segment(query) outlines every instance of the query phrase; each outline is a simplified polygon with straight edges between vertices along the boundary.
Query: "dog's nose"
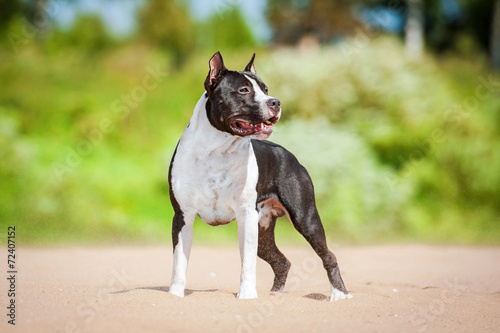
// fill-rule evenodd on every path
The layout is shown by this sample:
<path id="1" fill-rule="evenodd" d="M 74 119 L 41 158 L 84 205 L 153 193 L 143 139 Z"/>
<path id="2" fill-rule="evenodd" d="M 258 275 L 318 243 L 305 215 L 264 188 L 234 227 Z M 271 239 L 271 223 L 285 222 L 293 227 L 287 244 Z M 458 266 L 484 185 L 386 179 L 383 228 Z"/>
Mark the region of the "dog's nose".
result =
<path id="1" fill-rule="evenodd" d="M 279 112 L 279 111 L 281 107 L 281 103 L 279 99 L 275 98 L 272 98 L 267 101 L 267 105 L 272 111 L 276 113 Z"/>

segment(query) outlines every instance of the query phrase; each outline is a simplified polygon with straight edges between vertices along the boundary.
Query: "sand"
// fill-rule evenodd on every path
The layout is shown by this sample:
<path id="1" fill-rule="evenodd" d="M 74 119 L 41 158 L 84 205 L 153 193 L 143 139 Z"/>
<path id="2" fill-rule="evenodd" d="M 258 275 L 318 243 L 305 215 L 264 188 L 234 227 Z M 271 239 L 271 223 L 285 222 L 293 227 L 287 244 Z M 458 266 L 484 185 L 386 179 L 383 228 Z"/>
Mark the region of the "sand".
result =
<path id="1" fill-rule="evenodd" d="M 342 246 L 332 247 L 338 258 L 345 283 L 354 298 L 335 302 L 328 302 L 329 287 L 326 275 L 318 258 L 309 247 L 283 247 L 282 250 L 293 264 L 284 293 L 270 294 L 273 277 L 270 267 L 259 259 L 257 270 L 257 285 L 259 300 L 239 300 L 234 297 L 238 291 L 240 261 L 237 247 L 194 247 L 188 271 L 188 283 L 186 297 L 180 298 L 167 293 L 170 280 L 172 255 L 170 247 L 124 246 L 116 247 L 23 248 L 17 250 L 16 264 L 18 271 L 15 282 L 16 326 L 8 324 L 7 293 L 9 286 L 6 278 L 1 278 L 0 289 L 3 311 L 0 324 L 0 332 L 299 332 L 500 332 L 500 248 L 415 245 L 379 245 L 358 247 Z M 4 274 L 8 276 L 5 262 Z"/>

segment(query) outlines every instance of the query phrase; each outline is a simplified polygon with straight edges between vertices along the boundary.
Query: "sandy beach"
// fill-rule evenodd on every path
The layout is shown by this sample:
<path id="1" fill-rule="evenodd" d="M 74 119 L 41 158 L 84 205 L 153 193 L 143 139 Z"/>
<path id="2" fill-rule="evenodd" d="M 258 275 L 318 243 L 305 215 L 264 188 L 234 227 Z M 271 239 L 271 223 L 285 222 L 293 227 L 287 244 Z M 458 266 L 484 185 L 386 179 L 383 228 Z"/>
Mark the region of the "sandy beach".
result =
<path id="1" fill-rule="evenodd" d="M 344 281 L 353 298 L 329 303 L 329 284 L 320 260 L 308 246 L 281 247 L 293 265 L 283 294 L 270 294 L 274 274 L 265 262 L 258 260 L 257 281 L 259 300 L 236 300 L 239 283 L 240 260 L 237 247 L 216 247 L 194 246 L 189 266 L 186 297 L 180 298 L 167 293 L 170 280 L 172 255 L 170 246 L 158 247 L 136 246 L 94 247 L 18 248 L 16 257 L 17 273 L 15 279 L 15 326 L 8 324 L 9 280 L 3 278 L 0 286 L 3 312 L 0 332 L 271 332 L 500 332 L 500 248 L 455 246 L 412 245 L 332 246 L 339 261 Z"/>

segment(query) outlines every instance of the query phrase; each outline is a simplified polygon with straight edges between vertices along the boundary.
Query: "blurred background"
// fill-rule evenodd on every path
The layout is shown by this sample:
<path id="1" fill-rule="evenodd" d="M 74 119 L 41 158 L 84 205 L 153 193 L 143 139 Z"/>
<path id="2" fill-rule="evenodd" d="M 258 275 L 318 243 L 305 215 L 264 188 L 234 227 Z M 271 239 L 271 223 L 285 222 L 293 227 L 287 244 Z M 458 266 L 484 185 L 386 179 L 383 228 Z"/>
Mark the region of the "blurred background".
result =
<path id="1" fill-rule="evenodd" d="M 281 99 L 284 113 L 271 139 L 289 148 L 309 170 L 315 184 L 318 207 L 329 238 L 336 242 L 419 242 L 477 244 L 500 243 L 500 0 L 259 0 L 253 1 L 231 0 L 0 0 L 0 222 L 2 231 L 15 224 L 20 244 L 104 243 L 108 242 L 169 243 L 172 213 L 168 195 L 167 168 L 174 149 L 202 92 L 210 57 L 219 49 L 228 68 L 241 70 L 256 51 L 256 70 L 269 87 L 270 94 Z M 215 228 L 195 223 L 195 241 L 211 243 L 237 242 L 236 223 Z M 289 222 L 282 221 L 276 226 L 279 242 L 304 242 Z"/>

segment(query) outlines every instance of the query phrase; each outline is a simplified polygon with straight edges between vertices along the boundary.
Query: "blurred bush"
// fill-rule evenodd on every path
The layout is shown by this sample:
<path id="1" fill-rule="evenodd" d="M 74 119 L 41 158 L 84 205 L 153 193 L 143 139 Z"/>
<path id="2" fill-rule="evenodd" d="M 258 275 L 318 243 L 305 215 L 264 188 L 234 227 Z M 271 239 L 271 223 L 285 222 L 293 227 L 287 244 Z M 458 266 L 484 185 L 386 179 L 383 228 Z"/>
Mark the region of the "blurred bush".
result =
<path id="1" fill-rule="evenodd" d="M 48 40 L 46 47 L 53 51 L 66 50 L 70 48 L 86 54 L 92 54 L 112 48 L 115 43 L 113 36 L 110 35 L 100 17 L 94 14 L 83 14 L 78 17 L 70 28 L 66 30 L 60 28 L 53 31 Z"/>
<path id="2" fill-rule="evenodd" d="M 219 12 L 215 15 L 207 20 L 198 24 L 197 33 L 197 46 L 202 49 L 213 50 L 219 49 L 228 50 L 249 49 L 256 46 L 256 42 L 251 31 L 245 21 L 242 15 L 238 9 L 234 7 L 230 7 Z"/>
<path id="3" fill-rule="evenodd" d="M 409 204 L 414 190 L 413 184 L 406 180 L 392 186 L 388 183 L 388 177 L 396 177 L 395 171 L 379 162 L 374 152 L 363 138 L 345 126 L 333 125 L 325 119 L 317 118 L 313 120 L 295 119 L 278 125 L 272 140 L 283 145 L 295 154 L 311 175 L 315 186 L 316 201 L 327 232 L 331 236 L 341 234 L 340 238 L 359 241 L 386 239 L 395 239 L 404 235 L 407 231 L 403 223 L 405 207 Z"/>
<path id="4" fill-rule="evenodd" d="M 419 63 L 412 63 L 405 60 L 402 46 L 392 38 L 379 38 L 346 53 L 353 42 L 348 40 L 336 47 L 323 48 L 317 53 L 301 53 L 285 50 L 274 52 L 264 61 L 259 62 L 258 71 L 271 89 L 271 94 L 280 98 L 284 107 L 283 120 L 292 119 L 289 124 L 277 126 L 291 129 L 290 133 L 277 135 L 280 141 L 297 145 L 297 151 L 310 165 L 313 177 L 317 176 L 320 210 L 326 218 L 327 223 L 348 231 L 350 237 L 365 238 L 359 234 L 376 235 L 388 231 L 430 240 L 467 242 L 481 240 L 498 241 L 500 233 L 500 157 L 499 105 L 500 79 L 487 71 L 480 62 L 470 63 L 451 57 L 438 61 L 430 57 Z M 303 120 L 324 118 L 321 126 Z"/>
<path id="5" fill-rule="evenodd" d="M 437 59 L 429 57 L 418 63 L 406 62 L 400 42 L 390 38 L 378 38 L 353 48 L 353 40 L 347 39 L 336 45 L 305 52 L 286 48 L 258 51 L 256 63 L 257 72 L 270 88 L 270 94 L 282 100 L 283 116 L 272 138 L 292 151 L 309 170 L 314 180 L 319 210 L 327 230 L 336 240 L 371 241 L 386 239 L 450 242 L 498 242 L 500 234 L 500 123 L 499 78 L 488 72 L 485 59 L 476 57 L 473 61 L 447 56 Z M 208 59 L 220 47 L 229 69 L 243 69 L 255 48 L 253 38 L 245 33 L 238 47 L 222 46 L 209 37 L 203 45 L 197 41 L 189 57 L 182 56 L 180 67 L 171 46 L 162 49 L 145 40 L 117 42 L 107 35 L 105 42 L 90 32 L 77 29 L 92 26 L 94 18 L 85 17 L 66 32 L 55 29 L 43 37 L 24 40 L 14 51 L 7 40 L 0 52 L 0 77 L 5 84 L 0 91 L 0 225 L 19 224 L 24 242 L 153 241 L 169 241 L 172 212 L 168 198 L 166 169 L 176 143 L 191 116 L 193 107 L 203 91 Z M 159 68 L 165 77 L 136 101 L 130 102 L 131 93 L 141 91 L 149 68 Z M 233 226 L 196 234 L 201 239 L 236 239 Z M 224 23 L 217 17 L 194 28 L 206 25 L 207 36 Z M 95 134 L 106 118 L 112 127 L 96 139 Z M 228 31 L 223 43 L 235 44 L 235 34 Z M 89 153 L 75 155 L 75 150 L 90 143 Z M 287 237 L 297 232 L 278 227 L 278 232 Z M 227 14 L 242 24 L 241 15 Z M 117 106 L 127 111 L 117 116 Z"/>
<path id="6" fill-rule="evenodd" d="M 189 54 L 194 50 L 195 42 L 194 26 L 185 7 L 179 5 L 177 1 L 173 0 L 151 0 L 145 3 L 138 16 L 138 29 L 137 38 L 159 48 L 174 53 L 173 61 L 176 66 L 182 65 Z"/>

